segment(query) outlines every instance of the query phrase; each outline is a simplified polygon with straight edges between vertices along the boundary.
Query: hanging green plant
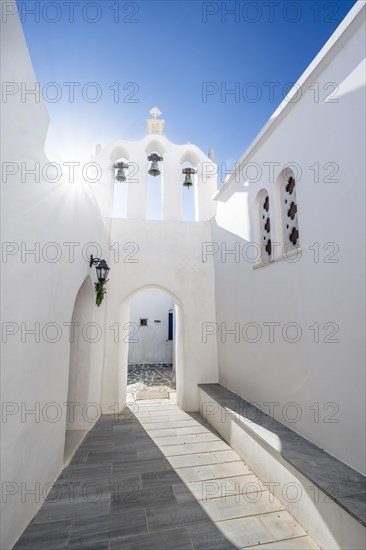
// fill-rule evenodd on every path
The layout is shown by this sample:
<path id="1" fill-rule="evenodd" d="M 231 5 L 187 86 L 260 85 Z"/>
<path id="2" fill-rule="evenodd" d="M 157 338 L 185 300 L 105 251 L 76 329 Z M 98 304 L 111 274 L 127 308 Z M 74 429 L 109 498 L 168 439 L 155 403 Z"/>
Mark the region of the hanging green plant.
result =
<path id="1" fill-rule="evenodd" d="M 96 283 L 94 283 L 96 294 L 96 304 L 99 308 L 103 300 L 106 293 L 106 289 L 104 287 L 104 283 L 98 282 Z"/>

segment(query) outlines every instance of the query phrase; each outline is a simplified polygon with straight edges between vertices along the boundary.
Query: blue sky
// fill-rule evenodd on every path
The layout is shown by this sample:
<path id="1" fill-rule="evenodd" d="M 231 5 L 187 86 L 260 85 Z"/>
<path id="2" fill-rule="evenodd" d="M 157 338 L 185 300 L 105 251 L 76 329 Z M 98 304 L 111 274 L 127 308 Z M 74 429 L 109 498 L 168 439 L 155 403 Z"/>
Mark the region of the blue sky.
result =
<path id="1" fill-rule="evenodd" d="M 57 82 L 60 100 L 55 102 L 46 101 L 52 121 L 46 150 L 52 160 L 74 160 L 76 154 L 87 156 L 92 155 L 96 143 L 106 144 L 118 138 L 141 139 L 145 132 L 145 120 L 151 107 L 157 105 L 164 114 L 167 137 L 176 143 L 193 142 L 206 152 L 211 148 L 215 149 L 217 162 L 235 163 L 283 98 L 283 87 L 297 80 L 354 4 L 355 0 L 312 1 L 267 0 L 233 2 L 169 1 L 126 1 L 104 0 L 97 2 L 82 0 L 73 3 L 74 20 L 70 23 L 70 9 L 63 0 L 50 2 L 26 0 L 17 2 L 26 38 L 38 80 L 45 87 L 47 99 L 53 99 L 57 90 L 49 82 Z M 64 82 L 77 82 L 74 102 L 70 102 L 70 88 Z M 225 95 L 225 91 L 236 87 L 240 89 L 240 97 Z M 204 98 L 202 92 L 210 81 L 214 93 Z M 271 99 L 266 82 L 278 83 Z M 40 9 L 39 21 L 28 12 L 33 9 Z M 102 93 L 99 101 L 91 102 L 97 92 Z M 255 93 L 262 94 L 258 101 L 251 101 Z M 236 9 L 236 15 L 228 14 L 229 9 Z M 120 94 L 119 101 L 115 94 L 118 87 Z"/>

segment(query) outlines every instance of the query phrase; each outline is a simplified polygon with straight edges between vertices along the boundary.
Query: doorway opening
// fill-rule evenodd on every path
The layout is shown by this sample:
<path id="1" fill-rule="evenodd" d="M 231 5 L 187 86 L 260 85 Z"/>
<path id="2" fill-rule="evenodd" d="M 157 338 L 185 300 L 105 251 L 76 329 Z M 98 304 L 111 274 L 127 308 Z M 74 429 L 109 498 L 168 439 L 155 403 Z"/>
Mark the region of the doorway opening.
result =
<path id="1" fill-rule="evenodd" d="M 178 307 L 172 297 L 166 292 L 157 288 L 149 288 L 142 290 L 131 299 L 129 317 L 129 330 L 127 360 L 128 367 L 127 378 L 127 403 L 155 399 L 168 400 L 172 403 L 176 403 L 176 394 L 177 384 L 176 377 L 179 349 L 179 329 L 177 325 Z"/>

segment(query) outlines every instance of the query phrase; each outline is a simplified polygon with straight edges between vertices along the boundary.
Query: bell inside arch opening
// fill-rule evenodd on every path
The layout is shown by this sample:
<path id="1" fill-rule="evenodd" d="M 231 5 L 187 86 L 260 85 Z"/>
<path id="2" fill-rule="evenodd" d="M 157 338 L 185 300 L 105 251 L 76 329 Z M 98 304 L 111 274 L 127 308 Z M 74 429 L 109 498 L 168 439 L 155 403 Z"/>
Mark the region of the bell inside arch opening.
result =
<path id="1" fill-rule="evenodd" d="M 116 168 L 112 168 L 113 172 L 114 182 L 114 200 L 113 217 L 123 218 L 127 218 L 127 207 L 128 195 L 129 179 L 131 172 L 131 168 L 128 161 L 125 157 L 122 157 L 117 159 L 113 165 Z"/>
<path id="2" fill-rule="evenodd" d="M 162 158 L 158 152 L 154 151 L 148 156 L 147 165 L 147 207 L 146 218 L 150 220 L 162 220 L 162 193 L 163 171 L 163 160 L 157 160 Z"/>
<path id="3" fill-rule="evenodd" d="M 183 221 L 196 221 L 196 195 L 197 191 L 196 178 L 197 177 L 195 173 L 181 173 L 182 197 L 182 217 Z M 195 170 L 195 167 L 189 162 L 187 161 L 182 164 L 182 170 L 186 169 L 190 169 Z"/>

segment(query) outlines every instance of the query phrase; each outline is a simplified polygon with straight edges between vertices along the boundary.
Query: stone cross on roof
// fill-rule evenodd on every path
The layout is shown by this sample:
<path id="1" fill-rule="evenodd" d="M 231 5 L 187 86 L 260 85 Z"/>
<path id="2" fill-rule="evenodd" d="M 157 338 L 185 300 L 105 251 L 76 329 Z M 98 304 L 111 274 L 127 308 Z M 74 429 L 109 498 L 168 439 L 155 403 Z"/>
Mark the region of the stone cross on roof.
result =
<path id="1" fill-rule="evenodd" d="M 149 115 L 150 113 L 155 121 L 162 113 L 155 105 L 149 112 Z"/>
<path id="2" fill-rule="evenodd" d="M 164 134 L 165 126 L 165 120 L 159 119 L 158 118 L 162 113 L 159 109 L 159 108 L 155 106 L 149 112 L 149 113 L 152 117 L 151 119 L 147 119 L 146 121 L 147 133 L 150 134 L 158 134 L 162 135 Z"/>

